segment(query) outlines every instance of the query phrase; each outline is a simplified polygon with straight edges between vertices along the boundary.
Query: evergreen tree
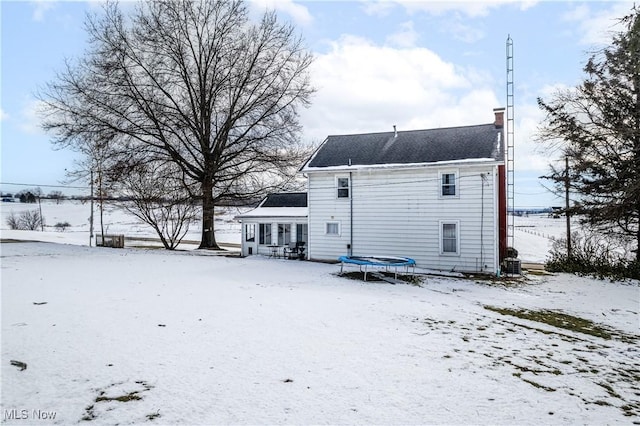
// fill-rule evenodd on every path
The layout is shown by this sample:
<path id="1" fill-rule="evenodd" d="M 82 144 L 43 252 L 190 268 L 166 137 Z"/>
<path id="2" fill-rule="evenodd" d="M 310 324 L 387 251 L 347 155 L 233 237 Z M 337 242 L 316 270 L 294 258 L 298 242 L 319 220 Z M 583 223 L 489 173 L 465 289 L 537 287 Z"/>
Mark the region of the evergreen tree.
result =
<path id="1" fill-rule="evenodd" d="M 636 261 L 640 261 L 638 246 L 640 238 L 640 12 L 635 6 L 629 15 L 621 19 L 624 30 L 613 35 L 611 44 L 602 50 L 592 54 L 584 68 L 586 75 L 583 82 L 575 88 L 556 92 L 548 102 L 538 98 L 538 105 L 547 114 L 538 134 L 538 139 L 549 146 L 560 150 L 569 160 L 569 171 L 553 168 L 549 178 L 556 182 L 556 189 L 564 188 L 567 172 L 571 190 L 578 197 L 572 211 L 581 215 L 583 222 L 595 229 L 631 240 L 635 246 Z"/>

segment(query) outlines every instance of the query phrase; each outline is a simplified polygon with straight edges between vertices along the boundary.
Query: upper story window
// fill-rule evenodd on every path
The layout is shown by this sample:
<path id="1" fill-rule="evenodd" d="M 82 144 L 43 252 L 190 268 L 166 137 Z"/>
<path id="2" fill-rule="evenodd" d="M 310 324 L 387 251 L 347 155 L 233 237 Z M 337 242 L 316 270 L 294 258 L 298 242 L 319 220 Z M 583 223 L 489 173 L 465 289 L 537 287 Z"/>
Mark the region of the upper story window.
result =
<path id="1" fill-rule="evenodd" d="M 441 180 L 441 189 L 440 195 L 443 197 L 452 197 L 457 195 L 457 173 L 451 172 L 450 172 L 440 174 Z"/>
<path id="2" fill-rule="evenodd" d="M 349 198 L 350 186 L 349 178 L 347 177 L 339 177 L 336 179 L 337 191 L 337 198 Z"/>

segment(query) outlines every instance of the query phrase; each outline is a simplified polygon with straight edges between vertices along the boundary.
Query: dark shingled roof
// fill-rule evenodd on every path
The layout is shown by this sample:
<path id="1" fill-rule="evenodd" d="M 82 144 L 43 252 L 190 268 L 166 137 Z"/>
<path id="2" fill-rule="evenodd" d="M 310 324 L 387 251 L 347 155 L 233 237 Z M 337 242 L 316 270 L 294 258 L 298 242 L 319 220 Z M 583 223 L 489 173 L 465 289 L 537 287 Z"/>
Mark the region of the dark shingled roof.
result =
<path id="1" fill-rule="evenodd" d="M 394 137 L 394 132 L 329 136 L 303 169 L 349 165 L 349 159 L 352 165 L 371 165 L 421 163 L 486 158 L 503 160 L 503 143 L 498 144 L 498 134 L 502 132 L 502 127 L 497 127 L 493 124 L 397 132 L 397 137 Z"/>
<path id="2" fill-rule="evenodd" d="M 307 207 L 307 192 L 300 192 L 298 193 L 277 193 L 269 194 L 260 206 L 261 207 Z"/>

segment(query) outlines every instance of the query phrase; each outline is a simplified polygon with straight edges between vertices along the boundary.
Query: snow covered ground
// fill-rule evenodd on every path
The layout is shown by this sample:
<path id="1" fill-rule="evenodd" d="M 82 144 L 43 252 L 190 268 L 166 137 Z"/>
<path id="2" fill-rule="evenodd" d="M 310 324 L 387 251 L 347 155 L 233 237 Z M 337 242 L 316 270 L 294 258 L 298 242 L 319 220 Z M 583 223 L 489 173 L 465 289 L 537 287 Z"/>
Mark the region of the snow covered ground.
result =
<path id="1" fill-rule="evenodd" d="M 76 232 L 19 233 L 24 237 L 35 234 L 71 244 L 23 242 L 1 243 L 1 382 L 2 422 L 8 424 L 144 424 L 630 424 L 640 417 L 640 374 L 639 355 L 640 288 L 637 283 L 607 282 L 567 275 L 531 276 L 518 283 L 425 276 L 420 286 L 365 282 L 338 276 L 340 266 L 260 257 L 228 257 L 192 250 L 169 252 L 162 250 L 92 248 L 73 244 Z M 532 256 L 539 256 L 528 242 L 547 238 L 527 232 L 516 232 Z M 2 238 L 14 237 L 19 231 L 1 230 Z M 72 221 L 69 211 L 59 219 Z M 88 243 L 87 231 L 80 240 Z"/>

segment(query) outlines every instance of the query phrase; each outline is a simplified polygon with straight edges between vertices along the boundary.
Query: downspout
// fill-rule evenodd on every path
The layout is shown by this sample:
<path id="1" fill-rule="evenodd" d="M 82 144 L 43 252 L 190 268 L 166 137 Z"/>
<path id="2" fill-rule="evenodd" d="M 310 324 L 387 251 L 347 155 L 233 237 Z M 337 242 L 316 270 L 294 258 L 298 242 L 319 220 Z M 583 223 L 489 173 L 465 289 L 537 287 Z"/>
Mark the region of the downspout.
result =
<path id="1" fill-rule="evenodd" d="M 500 231 L 499 218 L 500 216 L 499 205 L 496 192 L 497 185 L 499 181 L 499 173 L 498 166 L 494 166 L 492 173 L 493 182 L 492 189 L 493 202 L 492 206 L 493 214 L 493 221 L 494 259 L 494 268 L 496 276 L 500 276 L 500 263 L 499 259 L 500 247 Z"/>
<path id="2" fill-rule="evenodd" d="M 348 254 L 351 256 L 353 255 L 353 186 L 352 173 L 350 170 L 349 174 L 350 208 L 350 241 Z M 351 159 L 349 159 L 349 166 L 351 166 Z"/>
<path id="3" fill-rule="evenodd" d="M 481 213 L 480 217 L 481 221 L 480 228 L 480 271 L 484 271 L 484 260 L 483 256 L 484 248 L 484 202 L 485 204 L 484 197 L 484 193 L 485 181 L 486 177 L 484 173 L 480 173 L 481 181 Z"/>

